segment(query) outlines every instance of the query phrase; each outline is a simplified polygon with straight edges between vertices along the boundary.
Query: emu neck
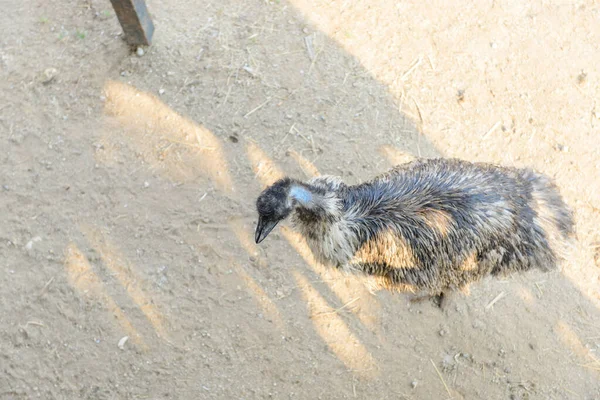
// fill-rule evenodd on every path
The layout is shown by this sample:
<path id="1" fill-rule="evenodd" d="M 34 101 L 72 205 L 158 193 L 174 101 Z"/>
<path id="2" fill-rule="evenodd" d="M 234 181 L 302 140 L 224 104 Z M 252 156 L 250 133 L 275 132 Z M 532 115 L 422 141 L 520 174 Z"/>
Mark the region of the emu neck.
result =
<path id="1" fill-rule="evenodd" d="M 314 204 L 315 199 L 316 201 L 315 195 L 311 192 L 310 188 L 306 187 L 302 185 L 296 184 L 291 187 L 289 195 L 294 200 L 302 207 L 311 208 Z"/>
<path id="2" fill-rule="evenodd" d="M 313 223 L 322 220 L 327 220 L 327 221 L 339 219 L 341 211 L 339 206 L 340 202 L 335 193 L 316 189 L 308 185 L 298 183 L 293 185 L 290 189 L 289 196 L 294 206 L 297 218 L 306 223 Z"/>

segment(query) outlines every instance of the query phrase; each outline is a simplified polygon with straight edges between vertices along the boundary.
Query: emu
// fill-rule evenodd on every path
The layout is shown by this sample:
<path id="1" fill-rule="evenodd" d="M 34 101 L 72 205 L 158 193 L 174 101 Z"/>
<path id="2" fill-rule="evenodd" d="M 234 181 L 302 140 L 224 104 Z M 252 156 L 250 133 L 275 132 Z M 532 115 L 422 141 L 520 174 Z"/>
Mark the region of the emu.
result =
<path id="1" fill-rule="evenodd" d="M 443 296 L 449 290 L 468 290 L 468 285 L 489 275 L 496 276 L 537 268 L 545 271 L 554 269 L 564 257 L 575 234 L 572 213 L 563 200 L 555 184 L 548 178 L 529 169 L 508 168 L 484 163 L 472 163 L 455 159 L 422 159 L 398 166 L 368 182 L 352 186 L 345 185 L 339 177 L 319 176 L 305 183 L 287 177 L 276 182 L 261 193 L 256 202 L 259 218 L 255 234 L 256 243 L 262 242 L 278 223 L 290 216 L 294 226 L 305 239 L 317 259 L 326 265 L 366 276 L 369 288 L 427 294 L 432 297 Z"/>

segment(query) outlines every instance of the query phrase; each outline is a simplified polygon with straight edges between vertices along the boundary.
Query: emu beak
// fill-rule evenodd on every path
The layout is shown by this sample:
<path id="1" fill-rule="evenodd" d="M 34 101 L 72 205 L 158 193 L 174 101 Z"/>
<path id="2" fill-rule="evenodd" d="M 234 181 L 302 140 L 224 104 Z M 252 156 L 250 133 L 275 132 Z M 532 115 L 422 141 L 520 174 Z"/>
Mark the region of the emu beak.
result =
<path id="1" fill-rule="evenodd" d="M 280 221 L 273 221 L 267 220 L 261 216 L 258 222 L 255 234 L 255 241 L 257 244 L 263 241 L 278 223 Z"/>

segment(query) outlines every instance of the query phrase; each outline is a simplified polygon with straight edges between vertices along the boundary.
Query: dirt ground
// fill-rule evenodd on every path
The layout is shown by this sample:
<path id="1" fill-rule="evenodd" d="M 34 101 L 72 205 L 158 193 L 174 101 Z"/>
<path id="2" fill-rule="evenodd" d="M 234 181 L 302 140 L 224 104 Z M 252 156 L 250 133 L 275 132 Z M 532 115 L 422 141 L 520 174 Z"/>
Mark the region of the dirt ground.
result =
<path id="1" fill-rule="evenodd" d="M 131 53 L 122 40 L 120 27 L 108 0 L 0 1 L 0 399 L 199 399 L 600 399 L 600 16 L 598 1 L 362 1 L 286 0 L 264 1 L 205 0 L 201 2 L 146 0 L 156 26 L 153 45 L 141 54 Z M 319 173 L 340 175 L 350 184 L 366 179 L 412 157 L 451 157 L 531 167 L 554 177 L 576 214 L 579 244 L 575 259 L 558 272 L 533 272 L 474 285 L 469 296 L 457 295 L 443 312 L 428 302 L 410 304 L 405 295 L 367 292 L 359 279 L 339 275 L 315 263 L 305 244 L 287 227 L 278 228 L 259 248 L 253 244 L 254 200 L 264 185 L 285 173 L 302 179 Z"/>

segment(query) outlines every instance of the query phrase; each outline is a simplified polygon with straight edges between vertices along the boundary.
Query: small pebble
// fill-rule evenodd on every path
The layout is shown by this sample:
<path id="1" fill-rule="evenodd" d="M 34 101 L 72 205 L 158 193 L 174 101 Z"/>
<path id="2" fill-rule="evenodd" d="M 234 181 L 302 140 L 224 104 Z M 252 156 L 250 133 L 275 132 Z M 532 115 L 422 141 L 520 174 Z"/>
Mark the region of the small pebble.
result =
<path id="1" fill-rule="evenodd" d="M 42 81 L 43 84 L 47 84 L 53 81 L 57 75 L 58 73 L 58 71 L 54 68 L 49 68 L 45 70 L 43 74 Z"/>
<path id="2" fill-rule="evenodd" d="M 165 93 L 165 90 L 164 89 L 160 89 L 159 92 L 160 96 L 161 95 Z"/>
<path id="3" fill-rule="evenodd" d="M 125 336 L 121 338 L 118 343 L 118 348 L 122 350 L 124 350 L 125 343 L 128 341 L 129 337 L 130 336 Z"/>
<path id="4" fill-rule="evenodd" d="M 418 381 L 417 380 L 413 380 L 411 383 L 411 388 L 415 389 L 417 387 L 418 383 Z"/>
<path id="5" fill-rule="evenodd" d="M 441 336 L 445 336 L 446 335 L 446 331 L 443 329 L 442 328 L 439 332 L 440 337 Z"/>
<path id="6" fill-rule="evenodd" d="M 143 48 L 142 47 L 138 47 L 136 51 L 137 56 L 142 57 L 145 53 Z"/>
<path id="7" fill-rule="evenodd" d="M 144 188 L 148 188 L 150 185 L 151 184 L 147 181 L 145 181 L 144 184 Z"/>
<path id="8" fill-rule="evenodd" d="M 25 246 L 25 247 L 27 250 L 31 250 L 33 248 L 33 244 L 42 240 L 41 237 L 37 236 L 28 241 L 28 242 Z"/>

